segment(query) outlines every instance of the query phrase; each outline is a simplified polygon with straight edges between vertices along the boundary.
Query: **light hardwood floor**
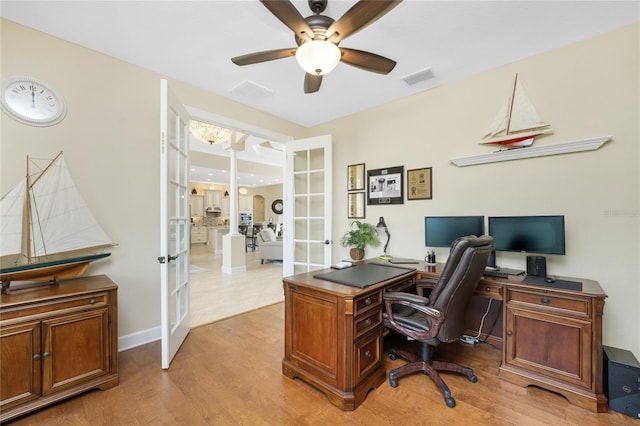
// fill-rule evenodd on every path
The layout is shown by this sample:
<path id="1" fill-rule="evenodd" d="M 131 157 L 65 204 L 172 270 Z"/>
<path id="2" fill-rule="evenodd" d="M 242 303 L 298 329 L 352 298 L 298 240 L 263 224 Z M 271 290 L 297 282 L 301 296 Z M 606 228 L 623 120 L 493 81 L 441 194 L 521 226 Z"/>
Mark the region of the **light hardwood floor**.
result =
<path id="1" fill-rule="evenodd" d="M 613 411 L 597 414 L 571 405 L 562 396 L 534 387 L 524 388 L 501 381 L 497 376 L 501 353 L 491 346 L 458 344 L 441 346 L 440 356 L 472 367 L 479 379 L 477 383 L 471 383 L 463 376 L 444 374 L 444 379 L 451 389 L 458 405 L 453 409 L 446 407 L 441 394 L 427 376 L 416 374 L 401 379 L 398 388 L 391 388 L 387 382 L 370 392 L 363 404 L 352 412 L 344 412 L 329 403 L 324 395 L 302 381 L 285 377 L 281 373 L 284 339 L 284 303 L 279 303 L 192 329 L 167 372 L 160 368 L 160 344 L 155 342 L 119 353 L 121 385 L 105 391 L 94 390 L 14 420 L 12 426 L 35 425 L 270 425 L 428 425 L 637 425 L 637 421 Z M 391 361 L 385 357 L 387 371 L 402 364 L 402 359 Z"/>
<path id="2" fill-rule="evenodd" d="M 275 303 L 283 301 L 282 272 L 282 263 L 268 262 L 261 264 L 259 251 L 246 253 L 247 272 L 232 274 L 225 274 L 221 273 L 222 263 L 222 254 L 213 254 L 205 244 L 194 244 L 191 249 L 191 259 L 190 288 L 191 326 L 195 327 Z"/>

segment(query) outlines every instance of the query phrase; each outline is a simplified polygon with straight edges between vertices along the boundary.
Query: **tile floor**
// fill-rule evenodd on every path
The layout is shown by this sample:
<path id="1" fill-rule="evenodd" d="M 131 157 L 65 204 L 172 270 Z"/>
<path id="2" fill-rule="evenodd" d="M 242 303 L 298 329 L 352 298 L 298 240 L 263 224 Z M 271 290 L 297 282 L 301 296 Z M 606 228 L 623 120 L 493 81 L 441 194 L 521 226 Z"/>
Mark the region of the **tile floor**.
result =
<path id="1" fill-rule="evenodd" d="M 222 254 L 214 254 L 206 244 L 194 244 L 191 249 L 191 271 L 190 276 L 191 292 L 190 296 L 191 316 L 191 326 L 194 327 L 206 324 L 279 302 L 284 300 L 282 283 L 283 269 L 281 263 L 271 262 L 260 264 L 259 252 L 247 252 L 246 257 L 246 272 L 233 274 L 222 274 Z"/>

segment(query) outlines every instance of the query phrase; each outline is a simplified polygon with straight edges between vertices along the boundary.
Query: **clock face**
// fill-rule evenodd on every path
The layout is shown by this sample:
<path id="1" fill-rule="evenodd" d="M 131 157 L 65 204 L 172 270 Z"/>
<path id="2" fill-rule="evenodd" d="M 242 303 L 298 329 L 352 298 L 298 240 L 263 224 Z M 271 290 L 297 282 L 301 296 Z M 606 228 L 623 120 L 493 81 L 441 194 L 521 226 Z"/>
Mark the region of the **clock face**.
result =
<path id="1" fill-rule="evenodd" d="M 280 199 L 276 199 L 272 204 L 272 211 L 276 214 L 282 214 L 283 212 L 283 201 Z"/>
<path id="2" fill-rule="evenodd" d="M 64 117 L 66 113 L 66 108 L 63 99 L 60 94 L 46 83 L 42 81 L 28 77 L 14 77 L 3 81 L 1 91 L 1 104 L 4 111 L 17 120 L 23 123 L 36 126 L 49 126 L 60 122 Z"/>

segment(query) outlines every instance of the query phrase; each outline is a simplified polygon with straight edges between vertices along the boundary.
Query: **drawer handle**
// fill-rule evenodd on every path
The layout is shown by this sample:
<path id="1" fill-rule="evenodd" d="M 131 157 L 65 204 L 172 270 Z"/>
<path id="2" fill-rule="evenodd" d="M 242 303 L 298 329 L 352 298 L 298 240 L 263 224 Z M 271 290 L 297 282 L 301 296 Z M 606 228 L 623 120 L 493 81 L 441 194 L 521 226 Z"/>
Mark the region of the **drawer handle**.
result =
<path id="1" fill-rule="evenodd" d="M 491 287 L 486 287 L 485 291 L 488 292 L 492 291 L 491 290 Z"/>
<path id="2" fill-rule="evenodd" d="M 367 318 L 365 321 L 365 325 L 368 326 L 370 326 L 372 322 L 370 318 Z"/>
<path id="3" fill-rule="evenodd" d="M 369 350 L 368 349 L 365 353 L 365 357 L 368 359 L 371 358 L 371 351 Z"/>
<path id="4" fill-rule="evenodd" d="M 44 352 L 42 355 L 43 358 L 49 357 L 50 356 L 50 352 L 46 351 L 48 352 Z"/>
<path id="5" fill-rule="evenodd" d="M 96 303 L 96 299 L 91 299 L 90 301 L 90 305 L 91 303 L 92 305 Z"/>
<path id="6" fill-rule="evenodd" d="M 366 298 L 368 299 L 365 299 L 365 305 L 368 306 L 372 304 L 370 303 L 372 303 L 370 298 Z"/>
<path id="7" fill-rule="evenodd" d="M 545 305 L 549 305 L 550 303 L 550 299 L 549 299 L 545 297 L 544 297 L 542 298 L 541 299 L 541 303 Z"/>
<path id="8" fill-rule="evenodd" d="M 507 336 L 512 336 L 512 331 L 510 330 L 508 331 L 507 332 Z"/>
<path id="9" fill-rule="evenodd" d="M 33 357 L 34 360 L 36 360 L 40 358 L 40 354 L 34 354 Z"/>

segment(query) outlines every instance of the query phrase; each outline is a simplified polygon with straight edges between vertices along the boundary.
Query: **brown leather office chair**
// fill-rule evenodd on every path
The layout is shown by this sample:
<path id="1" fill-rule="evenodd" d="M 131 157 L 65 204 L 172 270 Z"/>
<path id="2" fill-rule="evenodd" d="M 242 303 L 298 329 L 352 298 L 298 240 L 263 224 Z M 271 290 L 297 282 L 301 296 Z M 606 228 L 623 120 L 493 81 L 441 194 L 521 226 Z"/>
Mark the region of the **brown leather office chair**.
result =
<path id="1" fill-rule="evenodd" d="M 392 387 L 397 387 L 399 377 L 419 371 L 429 375 L 438 386 L 443 394 L 447 406 L 454 407 L 455 402 L 448 387 L 439 375 L 438 370 L 462 373 L 472 382 L 478 382 L 471 368 L 462 367 L 455 364 L 432 359 L 434 348 L 443 343 L 455 342 L 463 335 L 466 329 L 465 317 L 467 305 L 487 264 L 491 250 L 492 238 L 488 236 L 477 237 L 470 236 L 458 239 L 452 244 L 449 256 L 439 279 L 428 298 L 419 295 L 399 292 L 389 292 L 384 295 L 385 310 L 384 315 L 384 326 L 421 343 L 421 353 L 419 357 L 407 351 L 396 349 L 390 349 L 390 357 L 395 360 L 397 356 L 407 359 L 409 363 L 391 371 L 389 375 L 389 382 Z"/>

